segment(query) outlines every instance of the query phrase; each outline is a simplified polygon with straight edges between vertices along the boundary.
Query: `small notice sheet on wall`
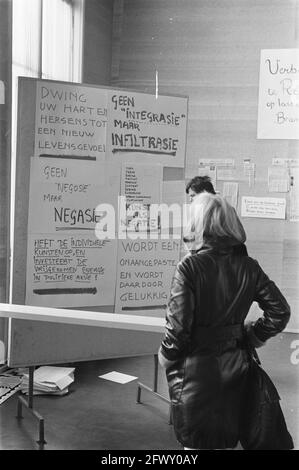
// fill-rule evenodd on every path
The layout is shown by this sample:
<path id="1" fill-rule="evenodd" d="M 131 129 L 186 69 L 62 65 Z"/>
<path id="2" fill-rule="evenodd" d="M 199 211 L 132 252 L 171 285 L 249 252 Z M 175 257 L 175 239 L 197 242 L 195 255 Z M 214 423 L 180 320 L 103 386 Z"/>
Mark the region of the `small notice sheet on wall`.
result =
<path id="1" fill-rule="evenodd" d="M 284 166 L 273 166 L 268 168 L 268 186 L 269 192 L 287 192 L 289 189 L 289 184 L 290 178 L 288 168 Z"/>
<path id="2" fill-rule="evenodd" d="M 210 178 L 213 185 L 214 189 L 216 189 L 217 177 L 217 167 L 214 165 L 199 165 L 197 173 L 198 176 L 207 176 Z"/>
<path id="3" fill-rule="evenodd" d="M 299 49 L 274 49 L 272 50 L 261 50 L 260 65 L 259 96 L 257 139 L 299 139 Z"/>
<path id="4" fill-rule="evenodd" d="M 239 182 L 224 182 L 223 185 L 223 197 L 237 210 L 238 198 Z"/>
<path id="5" fill-rule="evenodd" d="M 243 160 L 243 174 L 244 176 L 248 181 L 249 188 L 255 184 L 255 180 L 256 166 L 254 162 L 252 162 L 250 158 L 247 158 Z"/>
<path id="6" fill-rule="evenodd" d="M 265 218 L 278 219 L 285 219 L 286 207 L 286 200 L 282 198 L 255 197 L 249 196 L 243 196 L 241 204 L 241 216 L 244 217 Z"/>
<path id="7" fill-rule="evenodd" d="M 299 168 L 291 168 L 290 171 L 291 180 L 290 189 L 290 221 L 293 222 L 299 222 Z"/>
<path id="8" fill-rule="evenodd" d="M 289 168 L 296 167 L 298 168 L 299 166 L 299 159 L 297 158 L 282 158 L 274 157 L 272 160 L 272 165 L 275 166 L 284 166 Z"/>

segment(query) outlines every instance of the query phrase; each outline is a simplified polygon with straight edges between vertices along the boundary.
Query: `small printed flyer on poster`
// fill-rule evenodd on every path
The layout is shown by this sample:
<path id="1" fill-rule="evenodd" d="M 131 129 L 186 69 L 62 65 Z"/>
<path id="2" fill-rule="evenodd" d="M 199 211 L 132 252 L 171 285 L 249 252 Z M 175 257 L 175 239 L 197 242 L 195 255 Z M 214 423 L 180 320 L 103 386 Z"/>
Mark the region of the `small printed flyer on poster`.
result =
<path id="1" fill-rule="evenodd" d="M 119 238 L 118 245 L 118 252 L 115 313 L 123 313 L 158 314 L 164 314 L 168 298 L 173 273 L 179 259 L 181 238 L 175 239 L 169 235 L 166 239 L 161 239 L 160 220 L 161 213 L 152 210 L 154 205 L 159 205 L 162 197 L 162 165 L 154 165 L 130 163 L 124 163 L 122 167 L 121 188 L 121 195 L 126 197 L 125 222 L 121 219 L 120 223 L 126 229 Z"/>
<path id="2" fill-rule="evenodd" d="M 139 163 L 123 163 L 121 175 L 121 194 L 124 198 L 125 207 L 123 207 L 120 219 L 120 231 L 128 233 L 133 232 L 157 232 L 159 228 L 159 223 L 158 214 L 152 216 L 151 208 L 153 204 L 159 204 L 161 199 L 162 187 L 162 180 L 163 168 L 160 164 L 150 165 Z"/>

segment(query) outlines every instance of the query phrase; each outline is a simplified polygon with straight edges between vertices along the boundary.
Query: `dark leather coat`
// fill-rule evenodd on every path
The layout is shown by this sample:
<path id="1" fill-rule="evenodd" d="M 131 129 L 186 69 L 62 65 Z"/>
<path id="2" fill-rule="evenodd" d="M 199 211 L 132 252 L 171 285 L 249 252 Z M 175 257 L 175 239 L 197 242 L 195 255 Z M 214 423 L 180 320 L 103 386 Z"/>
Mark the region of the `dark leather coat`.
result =
<path id="1" fill-rule="evenodd" d="M 178 441 L 186 447 L 205 449 L 231 448 L 237 445 L 240 434 L 239 426 L 241 401 L 249 364 L 245 338 L 244 321 L 253 302 L 257 302 L 265 314 L 254 323 L 252 333 L 261 344 L 284 329 L 290 317 L 290 308 L 281 292 L 262 270 L 257 261 L 248 256 L 245 246 L 241 250 L 230 247 L 220 249 L 205 247 L 195 254 L 186 257 L 178 264 L 173 280 L 166 318 L 166 331 L 161 345 L 160 352 L 166 371 L 172 407 L 174 428 Z"/>

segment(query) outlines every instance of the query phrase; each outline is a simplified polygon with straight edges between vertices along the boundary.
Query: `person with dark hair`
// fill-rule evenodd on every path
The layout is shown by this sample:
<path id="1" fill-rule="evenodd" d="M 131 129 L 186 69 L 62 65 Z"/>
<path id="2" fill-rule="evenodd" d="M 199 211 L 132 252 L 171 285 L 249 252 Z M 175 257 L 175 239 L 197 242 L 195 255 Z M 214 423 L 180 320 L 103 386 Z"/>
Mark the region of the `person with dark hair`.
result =
<path id="1" fill-rule="evenodd" d="M 216 194 L 213 185 L 209 176 L 196 176 L 193 178 L 187 183 L 186 188 L 186 192 L 190 198 L 191 202 L 193 200 L 196 195 L 201 193 L 203 192 L 207 192 L 212 194 Z"/>
<path id="2" fill-rule="evenodd" d="M 196 209 L 193 213 L 191 224 L 194 235 L 193 245 L 194 253 L 183 258 L 178 264 L 172 280 L 171 291 L 166 313 L 166 327 L 159 351 L 159 362 L 165 368 L 171 403 L 173 425 L 177 440 L 186 449 L 233 449 L 242 439 L 241 420 L 247 381 L 250 369 L 250 360 L 248 356 L 248 344 L 254 348 L 262 346 L 286 327 L 290 317 L 290 308 L 286 300 L 276 285 L 267 275 L 256 260 L 248 256 L 245 245 L 246 234 L 235 210 L 225 199 L 219 196 L 204 192 L 196 197 Z M 257 302 L 263 313 L 256 321 L 244 323 L 253 302 Z M 284 449 L 284 443 L 272 443 Z"/>
<path id="3" fill-rule="evenodd" d="M 188 195 L 192 204 L 191 212 L 194 209 L 198 195 L 204 193 L 208 193 L 214 195 L 216 195 L 212 182 L 210 177 L 206 175 L 207 176 L 195 176 L 187 183 L 186 188 L 186 192 Z M 183 240 L 190 253 L 194 253 L 192 247 L 194 232 L 192 228 L 193 221 L 190 219 L 186 229 L 184 229 L 184 233 Z"/>

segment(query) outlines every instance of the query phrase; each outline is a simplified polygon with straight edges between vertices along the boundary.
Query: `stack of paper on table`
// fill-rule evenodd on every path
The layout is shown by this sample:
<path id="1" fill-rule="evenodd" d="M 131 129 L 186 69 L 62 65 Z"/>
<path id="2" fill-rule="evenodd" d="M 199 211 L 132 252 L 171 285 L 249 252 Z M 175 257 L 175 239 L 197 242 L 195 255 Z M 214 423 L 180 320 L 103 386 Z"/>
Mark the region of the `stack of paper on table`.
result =
<path id="1" fill-rule="evenodd" d="M 33 382 L 33 394 L 36 395 L 48 394 L 55 395 L 64 395 L 68 392 L 68 388 L 70 384 L 74 381 L 74 372 L 75 368 L 62 367 L 54 366 L 42 366 L 34 371 Z M 28 394 L 29 380 L 29 374 L 24 374 L 22 379 L 21 388 L 22 393 Z"/>

